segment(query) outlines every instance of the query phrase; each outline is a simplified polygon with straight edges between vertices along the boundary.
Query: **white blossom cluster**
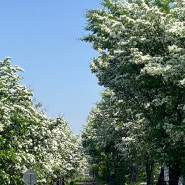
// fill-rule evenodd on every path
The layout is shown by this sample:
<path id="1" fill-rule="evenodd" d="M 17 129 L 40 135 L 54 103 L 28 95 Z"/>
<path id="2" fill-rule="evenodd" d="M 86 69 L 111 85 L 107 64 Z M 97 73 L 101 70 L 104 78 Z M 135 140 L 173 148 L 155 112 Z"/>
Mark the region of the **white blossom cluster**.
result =
<path id="1" fill-rule="evenodd" d="M 102 133 L 113 127 L 123 133 L 122 142 L 116 144 L 120 151 L 128 151 L 126 147 L 130 144 L 146 154 L 155 156 L 160 163 L 165 162 L 174 164 L 176 163 L 183 168 L 185 159 L 185 138 L 182 136 L 185 135 L 185 38 L 185 0 L 176 0 L 171 4 L 166 5 L 167 0 L 162 2 L 141 0 L 133 1 L 121 1 L 105 0 L 101 3 L 106 7 L 101 10 L 89 11 L 87 14 L 88 25 L 86 29 L 92 33 L 84 38 L 84 40 L 92 43 L 95 50 L 99 52 L 98 56 L 94 57 L 90 66 L 92 71 L 98 78 L 99 84 L 112 91 L 117 100 L 125 102 L 127 106 L 120 108 L 121 112 L 128 117 L 123 120 L 118 119 L 125 116 L 117 114 L 117 120 L 114 116 L 115 110 L 120 110 L 109 105 L 104 105 L 101 111 L 94 110 L 90 116 L 89 121 L 89 128 L 86 130 L 93 129 L 91 137 L 98 143 L 97 135 L 101 130 L 93 127 L 102 125 Z M 108 145 L 111 133 L 107 139 L 97 146 Z M 132 113 L 132 118 L 128 112 L 129 109 Z M 176 156 L 177 150 L 179 154 L 178 158 Z M 107 113 L 107 109 L 112 110 Z M 101 120 L 96 120 L 103 116 Z"/>
<path id="2" fill-rule="evenodd" d="M 3 61 L 0 62 L 0 182 L 4 184 L 24 184 L 22 177 L 24 172 L 29 169 L 36 171 L 38 178 L 37 184 L 48 184 L 51 180 L 72 175 L 78 172 L 79 168 L 82 167 L 81 161 L 83 161 L 83 157 L 80 151 L 81 145 L 78 137 L 73 135 L 66 120 L 62 117 L 56 118 L 48 118 L 43 111 L 40 111 L 39 104 L 34 103 L 32 91 L 21 84 L 21 77 L 17 74 L 21 69 L 17 66 L 11 66 L 9 57 Z"/>

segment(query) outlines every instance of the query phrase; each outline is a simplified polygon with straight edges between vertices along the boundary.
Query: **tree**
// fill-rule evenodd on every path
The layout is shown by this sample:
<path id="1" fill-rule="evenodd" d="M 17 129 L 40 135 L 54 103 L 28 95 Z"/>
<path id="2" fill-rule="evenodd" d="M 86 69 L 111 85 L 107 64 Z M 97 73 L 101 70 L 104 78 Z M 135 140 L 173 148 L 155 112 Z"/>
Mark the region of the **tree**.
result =
<path id="1" fill-rule="evenodd" d="M 185 95 L 185 62 L 184 36 L 185 32 L 184 21 L 184 13 L 185 5 L 183 0 L 174 1 L 149 1 L 139 0 L 126 2 L 122 0 L 118 1 L 104 0 L 102 3 L 104 8 L 100 10 L 90 10 L 87 14 L 88 25 L 86 29 L 91 33 L 82 39 L 93 44 L 94 49 L 98 51 L 99 55 L 92 60 L 91 67 L 92 72 L 96 74 L 100 85 L 110 89 L 115 93 L 118 98 L 123 100 L 132 105 L 132 110 L 139 112 L 145 120 L 142 127 L 148 131 L 147 136 L 150 148 L 155 156 L 155 159 L 162 164 L 164 163 L 170 167 L 170 179 L 172 179 L 169 184 L 177 184 L 179 175 L 184 172 L 185 141 L 183 137 L 185 130 L 184 115 Z"/>
<path id="2" fill-rule="evenodd" d="M 106 181 L 110 181 L 113 174 L 114 175 L 114 179 L 117 184 L 121 184 L 124 182 L 133 182 L 137 180 L 138 171 L 142 170 L 144 165 L 140 158 L 145 159 L 141 156 L 145 156 L 145 154 L 139 155 L 139 151 L 145 152 L 143 145 L 144 141 L 144 133 L 139 126 L 135 125 L 142 119 L 135 119 L 140 115 L 134 115 L 135 113 L 131 111 L 131 107 L 128 107 L 127 103 L 121 100 L 117 99 L 114 92 L 108 89 L 104 90 L 102 93 L 102 100 L 96 104 L 96 107 L 91 111 L 87 120 L 88 124 L 84 129 L 82 135 L 82 142 L 85 150 L 87 154 L 91 156 L 90 162 L 97 169 L 97 174 L 101 174 L 102 179 Z M 127 176 L 128 178 L 124 178 Z"/>
<path id="3" fill-rule="evenodd" d="M 8 58 L 1 62 L 0 63 L 0 95 L 1 99 L 0 106 L 0 134 L 1 140 L 0 144 L 1 166 L 1 176 L 0 174 L 1 181 L 5 184 L 17 184 L 22 183 L 22 179 L 20 178 L 23 169 L 24 171 L 28 165 L 34 158 L 28 149 L 32 146 L 32 140 L 27 137 L 32 133 L 31 126 L 39 126 L 39 122 L 37 121 L 41 115 L 37 112 L 32 100 L 31 101 L 32 92 L 24 86 L 20 84 L 20 76 L 16 73 L 22 69 L 17 66 L 12 67 Z"/>
<path id="4" fill-rule="evenodd" d="M 21 84 L 21 76 L 17 73 L 23 70 L 20 67 L 11 65 L 9 57 L 3 61 L 0 62 L 0 140 L 0 182 L 6 185 L 18 185 L 25 184 L 22 178 L 25 171 L 29 169 L 35 170 L 38 176 L 38 184 L 48 184 L 49 181 L 77 173 L 79 168 L 82 167 L 83 158 L 80 152 L 81 145 L 78 136 L 73 136 L 67 121 L 63 117 L 53 118 L 48 118 L 44 111 L 40 110 L 39 105 L 33 101 L 33 92 L 25 86 Z"/>

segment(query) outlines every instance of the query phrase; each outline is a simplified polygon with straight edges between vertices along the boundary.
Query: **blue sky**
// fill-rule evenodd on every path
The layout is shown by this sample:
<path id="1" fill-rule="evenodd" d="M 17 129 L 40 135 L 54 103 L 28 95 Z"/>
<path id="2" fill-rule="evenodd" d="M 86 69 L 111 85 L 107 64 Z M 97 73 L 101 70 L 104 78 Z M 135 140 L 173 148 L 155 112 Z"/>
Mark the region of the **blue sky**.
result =
<path id="1" fill-rule="evenodd" d="M 23 79 L 22 83 L 33 90 L 36 101 L 41 102 L 46 111 L 47 115 L 52 117 L 63 116 L 69 123 L 74 133 L 79 133 L 82 128 L 82 125 L 86 124 L 86 119 L 90 111 L 100 99 L 100 93 L 103 89 L 98 84 L 97 78 L 91 72 L 89 66 L 92 57 L 97 55 L 90 44 L 78 40 L 86 34 L 84 28 L 86 24 L 85 14 L 87 10 L 101 7 L 98 0 L 69 0 L 65 1 L 59 0 L 29 0 L 31 1 L 19 0 L 15 1 L 9 0 L 2 0 L 0 8 L 0 21 L 1 25 L 0 36 L 0 58 L 1 62 L 7 56 L 11 57 L 11 61 L 12 65 L 18 65 L 26 71 L 22 75 Z"/>

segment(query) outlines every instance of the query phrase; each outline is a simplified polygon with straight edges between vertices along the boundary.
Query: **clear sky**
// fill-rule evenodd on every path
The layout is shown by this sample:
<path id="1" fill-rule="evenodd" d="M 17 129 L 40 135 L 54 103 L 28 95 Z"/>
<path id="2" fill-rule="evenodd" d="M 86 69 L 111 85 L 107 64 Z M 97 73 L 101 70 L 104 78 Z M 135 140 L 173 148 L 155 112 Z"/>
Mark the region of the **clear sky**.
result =
<path id="1" fill-rule="evenodd" d="M 69 123 L 74 133 L 80 133 L 82 126 L 86 124 L 86 120 L 90 110 L 94 107 L 96 102 L 100 100 L 100 93 L 103 89 L 98 85 L 98 81 L 94 74 L 92 74 L 89 67 L 92 57 L 97 55 L 90 44 L 83 42 L 79 40 L 83 35 L 87 34 L 84 28 L 86 25 L 85 12 L 90 9 L 100 8 L 101 6 L 98 0 L 32 0 L 28 1 L 24 0 L 18 0 L 14 1 L 10 0 L 2 0 L 0 6 L 0 22 L 1 26 L 0 35 L 0 58 L 1 62 L 7 56 L 11 57 L 11 64 L 21 66 L 25 71 L 22 75 L 23 79 L 22 83 L 33 90 L 36 101 L 41 102 L 46 111 L 47 115 L 52 117 L 63 116 Z"/>

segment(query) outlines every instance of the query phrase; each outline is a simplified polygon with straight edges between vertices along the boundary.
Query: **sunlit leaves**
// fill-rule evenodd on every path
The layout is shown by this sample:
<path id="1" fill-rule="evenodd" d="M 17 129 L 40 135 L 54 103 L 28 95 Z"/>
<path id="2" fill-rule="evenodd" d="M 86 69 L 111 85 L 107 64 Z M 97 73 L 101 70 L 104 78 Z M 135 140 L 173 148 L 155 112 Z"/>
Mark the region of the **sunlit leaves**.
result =
<path id="1" fill-rule="evenodd" d="M 31 169 L 35 170 L 38 176 L 38 184 L 47 184 L 47 181 L 77 173 L 78 168 L 82 167 L 81 162 L 84 158 L 80 153 L 80 143 L 78 137 L 74 136 L 71 131 L 66 120 L 62 117 L 56 118 L 48 118 L 44 112 L 39 110 L 39 105 L 34 103 L 33 98 L 33 92 L 25 86 L 21 84 L 21 76 L 18 74 L 23 70 L 17 66 L 11 66 L 9 57 L 3 61 L 0 62 L 0 181 L 4 184 L 24 184 L 22 180 L 22 175 L 27 169 Z"/>
<path id="2" fill-rule="evenodd" d="M 112 109 L 112 113 L 105 114 L 104 110 L 111 109 L 111 105 L 106 106 L 102 109 L 104 118 L 101 122 L 99 121 L 101 127 L 105 119 L 108 125 L 113 125 L 115 129 L 123 120 L 125 125 L 121 127 L 126 130 L 130 128 L 130 137 L 123 136 L 123 141 L 132 143 L 133 141 L 138 142 L 138 147 L 145 148 L 146 153 L 152 154 L 158 162 L 165 163 L 178 163 L 181 168 L 184 164 L 184 151 L 185 143 L 183 139 L 179 141 L 185 130 L 185 114 L 184 110 L 185 100 L 185 64 L 185 52 L 184 48 L 185 42 L 185 30 L 184 19 L 185 5 L 183 0 L 173 1 L 164 0 L 160 1 L 137 0 L 135 1 L 118 1 L 106 0 L 102 2 L 105 7 L 101 10 L 92 10 L 87 13 L 87 19 L 88 23 L 87 30 L 92 33 L 84 38 L 84 40 L 92 43 L 94 48 L 98 52 L 98 56 L 94 57 L 90 66 L 92 71 L 98 78 L 99 84 L 112 91 L 117 100 L 122 100 L 127 106 L 122 107 L 122 115 L 117 114 L 118 117 L 123 118 L 123 114 L 128 118 L 125 110 L 129 107 L 132 113 L 131 120 L 115 119 L 113 114 L 116 109 Z M 175 152 L 181 150 L 179 157 L 174 159 Z M 124 145 L 119 142 L 119 149 L 125 150 Z M 96 114 L 102 114 L 102 110 Z M 101 130 L 95 130 L 97 134 Z M 142 145 L 139 144 L 139 138 L 142 143 Z M 94 124 L 96 123 L 96 117 Z"/>

